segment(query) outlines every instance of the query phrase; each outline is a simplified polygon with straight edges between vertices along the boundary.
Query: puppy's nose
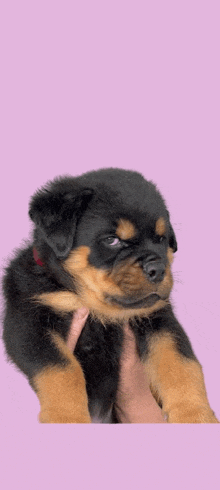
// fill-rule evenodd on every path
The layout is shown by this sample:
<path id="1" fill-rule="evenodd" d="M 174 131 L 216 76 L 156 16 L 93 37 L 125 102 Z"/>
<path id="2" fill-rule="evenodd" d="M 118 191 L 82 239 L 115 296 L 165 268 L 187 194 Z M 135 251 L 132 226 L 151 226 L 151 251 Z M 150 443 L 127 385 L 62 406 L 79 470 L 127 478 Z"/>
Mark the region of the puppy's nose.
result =
<path id="1" fill-rule="evenodd" d="M 149 281 L 153 283 L 161 282 L 163 280 L 165 273 L 165 266 L 161 261 L 155 260 L 155 257 L 151 256 L 148 257 L 148 258 L 143 261 L 143 269 Z"/>

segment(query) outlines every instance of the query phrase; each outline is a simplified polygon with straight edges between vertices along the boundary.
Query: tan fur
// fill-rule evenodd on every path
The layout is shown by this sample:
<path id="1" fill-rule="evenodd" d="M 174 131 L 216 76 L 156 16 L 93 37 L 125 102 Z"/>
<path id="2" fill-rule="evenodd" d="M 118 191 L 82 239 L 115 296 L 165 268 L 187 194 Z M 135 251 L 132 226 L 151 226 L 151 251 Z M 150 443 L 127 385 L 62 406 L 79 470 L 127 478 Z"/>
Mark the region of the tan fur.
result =
<path id="1" fill-rule="evenodd" d="M 201 366 L 197 361 L 187 359 L 178 352 L 171 334 L 163 333 L 152 339 L 149 348 L 149 354 L 145 366 L 152 390 L 153 394 L 156 393 L 156 398 L 162 400 L 164 413 L 168 415 L 168 422 L 173 423 L 219 423 L 209 406 Z"/>
<path id="2" fill-rule="evenodd" d="M 44 369 L 34 377 L 34 386 L 41 405 L 41 410 L 39 418 L 40 422 L 45 423 L 90 423 L 91 421 L 88 409 L 88 402 L 85 381 L 82 369 L 79 363 L 68 349 L 64 341 L 55 332 L 52 336 L 54 342 L 59 350 L 68 361 L 67 366 L 63 367 L 52 366 Z"/>
<path id="3" fill-rule="evenodd" d="M 34 299 L 46 306 L 50 306 L 54 309 L 58 311 L 64 312 L 64 313 L 73 311 L 83 306 L 80 300 L 79 296 L 69 291 L 56 291 L 58 292 L 43 293 L 39 295 L 35 296 L 35 298 Z"/>
<path id="4" fill-rule="evenodd" d="M 169 265 L 171 265 L 173 261 L 173 252 L 172 248 L 168 247 L 167 254 L 168 261 Z"/>
<path id="5" fill-rule="evenodd" d="M 90 310 L 90 314 L 101 321 L 104 324 L 110 320 L 121 323 L 123 321 L 127 321 L 134 316 L 145 317 L 165 306 L 168 302 L 165 300 L 160 300 L 154 305 L 148 308 L 126 309 L 126 310 L 119 306 L 106 303 L 99 300 L 93 292 L 84 295 L 84 298 L 79 301 L 77 296 L 71 293 L 68 301 L 66 301 L 66 297 L 62 296 L 62 292 L 58 292 L 54 293 L 45 293 L 34 298 L 34 300 L 52 308 L 56 311 L 64 314 L 69 312 L 73 312 L 76 308 L 82 307 L 86 307 Z"/>
<path id="6" fill-rule="evenodd" d="M 135 237 L 136 233 L 135 227 L 134 226 L 130 221 L 122 219 L 120 219 L 119 222 L 116 232 L 117 236 L 122 240 L 126 240 Z"/>
<path id="7" fill-rule="evenodd" d="M 165 234 L 166 230 L 166 223 L 164 218 L 162 217 L 161 217 L 157 220 L 155 229 L 156 233 L 160 236 L 163 236 Z"/>
<path id="8" fill-rule="evenodd" d="M 85 306 L 89 309 L 92 314 L 104 323 L 108 320 L 121 321 L 125 321 L 134 316 L 147 316 L 166 305 L 166 301 L 160 300 L 154 305 L 148 308 L 124 309 L 120 306 L 111 304 L 106 301 L 105 295 L 125 297 L 129 295 L 133 296 L 137 295 L 141 292 L 143 296 L 156 291 L 163 296 L 169 294 L 173 284 L 170 266 L 172 251 L 168 249 L 168 262 L 164 279 L 156 289 L 154 285 L 148 281 L 141 267 L 130 260 L 124 262 L 117 267 L 110 273 L 106 270 L 98 269 L 89 264 L 88 258 L 90 253 L 90 248 L 86 246 L 82 246 L 70 253 L 63 266 L 77 281 L 78 290 L 77 294 L 67 291 L 61 291 L 49 293 L 43 293 L 35 297 L 35 300 L 51 307 L 60 312 L 71 312 L 78 308 Z"/>
<path id="9" fill-rule="evenodd" d="M 86 246 L 82 246 L 70 253 L 68 259 L 64 262 L 63 266 L 72 276 L 77 278 L 77 281 L 80 286 L 80 297 L 83 298 L 87 290 L 92 293 L 95 293 L 99 298 L 103 300 L 103 292 L 110 294 L 120 294 L 121 292 L 114 282 L 110 277 L 109 273 L 105 270 L 99 269 L 89 264 L 88 259 L 90 252 L 90 248 Z"/>
<path id="10" fill-rule="evenodd" d="M 122 292 L 126 295 L 134 294 L 141 290 L 144 293 L 148 294 L 155 291 L 155 286 L 147 280 L 146 274 L 144 274 L 142 267 L 131 259 L 129 259 L 120 264 L 112 271 L 111 276 L 116 284 L 117 284 Z"/>

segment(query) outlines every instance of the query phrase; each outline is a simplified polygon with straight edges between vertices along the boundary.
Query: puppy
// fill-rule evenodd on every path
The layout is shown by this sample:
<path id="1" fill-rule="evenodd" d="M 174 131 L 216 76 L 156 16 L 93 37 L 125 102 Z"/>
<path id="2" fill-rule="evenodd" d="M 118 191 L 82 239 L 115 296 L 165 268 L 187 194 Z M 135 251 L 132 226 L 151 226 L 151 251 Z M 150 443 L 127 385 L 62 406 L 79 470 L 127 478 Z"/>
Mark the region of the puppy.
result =
<path id="1" fill-rule="evenodd" d="M 147 373 L 153 395 L 163 410 L 169 423 L 214 423 L 218 422 L 208 403 L 201 367 L 194 354 L 187 336 L 175 317 L 169 299 L 173 283 L 171 269 L 173 254 L 177 249 L 176 239 L 164 201 L 154 184 L 145 180 L 139 173 L 110 168 L 88 173 L 76 178 L 66 177 L 56 179 L 34 195 L 30 203 L 29 215 L 35 225 L 33 241 L 27 248 L 20 250 L 7 268 L 4 283 L 6 305 L 3 336 L 8 356 L 28 378 L 39 399 L 41 407 L 40 421 L 46 423 L 89 423 L 98 415 L 100 421 L 119 422 L 115 415 L 114 406 L 119 378 L 119 364 L 123 340 L 122 322 L 128 321 L 135 335 L 138 353 Z M 66 342 L 74 310 L 86 306 L 90 313 L 73 354 L 67 349 Z"/>

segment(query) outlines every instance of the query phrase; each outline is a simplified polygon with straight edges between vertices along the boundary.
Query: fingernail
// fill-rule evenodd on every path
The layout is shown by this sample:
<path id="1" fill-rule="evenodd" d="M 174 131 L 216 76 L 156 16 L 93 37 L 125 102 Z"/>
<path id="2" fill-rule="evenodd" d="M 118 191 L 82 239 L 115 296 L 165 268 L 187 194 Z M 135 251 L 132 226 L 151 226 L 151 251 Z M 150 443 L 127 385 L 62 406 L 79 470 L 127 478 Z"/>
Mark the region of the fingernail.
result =
<path id="1" fill-rule="evenodd" d="M 84 318 L 84 317 L 88 315 L 89 311 L 87 308 L 83 307 L 79 309 L 78 309 L 74 315 L 74 318 L 80 320 Z"/>

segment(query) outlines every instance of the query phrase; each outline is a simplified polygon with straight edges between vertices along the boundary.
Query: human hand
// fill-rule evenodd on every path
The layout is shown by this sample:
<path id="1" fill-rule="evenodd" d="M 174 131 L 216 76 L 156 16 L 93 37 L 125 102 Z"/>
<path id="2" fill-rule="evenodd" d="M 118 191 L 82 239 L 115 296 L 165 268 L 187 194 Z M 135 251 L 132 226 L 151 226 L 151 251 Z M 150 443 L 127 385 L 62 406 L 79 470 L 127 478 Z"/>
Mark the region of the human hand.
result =
<path id="1" fill-rule="evenodd" d="M 89 310 L 87 308 L 83 307 L 77 310 L 74 314 L 70 328 L 69 334 L 67 340 L 67 346 L 71 352 L 73 352 L 77 343 L 79 337 L 89 314 Z"/>
<path id="2" fill-rule="evenodd" d="M 146 373 L 143 365 L 137 353 L 135 337 L 134 334 L 127 323 L 124 326 L 124 335 L 123 350 L 121 358 L 121 362 L 120 377 L 115 408 L 117 417 L 121 423 L 166 423 L 163 417 L 162 412 L 152 395 Z"/>
<path id="3" fill-rule="evenodd" d="M 134 335 L 128 324 L 124 324 L 124 337 L 123 350 L 121 358 L 121 364 L 119 384 L 115 406 L 116 413 L 121 423 L 163 423 L 167 422 L 163 418 L 161 410 L 157 404 L 151 393 L 146 373 L 136 351 L 136 344 Z M 85 308 L 79 308 L 74 314 L 67 341 L 67 346 L 73 353 L 79 337 L 90 311 Z"/>

